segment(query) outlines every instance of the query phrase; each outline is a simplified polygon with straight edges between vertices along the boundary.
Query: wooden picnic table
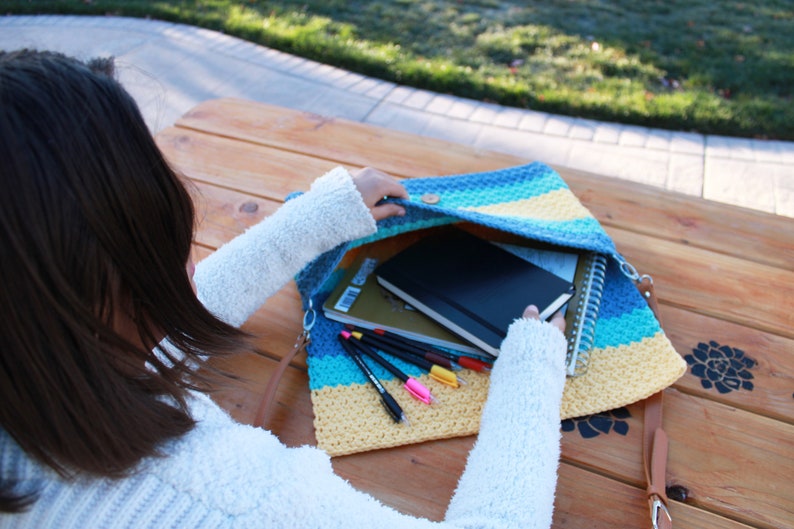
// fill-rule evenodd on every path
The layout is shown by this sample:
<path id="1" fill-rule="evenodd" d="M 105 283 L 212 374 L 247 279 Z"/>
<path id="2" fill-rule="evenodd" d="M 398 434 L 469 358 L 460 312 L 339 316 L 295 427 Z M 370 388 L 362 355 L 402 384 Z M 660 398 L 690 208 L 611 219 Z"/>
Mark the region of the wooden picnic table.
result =
<path id="1" fill-rule="evenodd" d="M 621 252 L 640 272 L 654 277 L 664 328 L 679 353 L 692 361 L 686 374 L 665 393 L 664 426 L 670 438 L 667 483 L 673 498 L 671 510 L 675 528 L 794 528 L 794 230 L 792 219 L 755 212 L 636 184 L 556 167 L 573 191 L 606 228 Z M 378 127 L 248 101 L 225 99 L 202 102 L 156 138 L 169 161 L 195 184 L 200 220 L 195 250 L 199 259 L 275 210 L 290 192 L 307 190 L 311 181 L 338 164 L 351 168 L 374 166 L 402 178 L 465 173 L 495 169 L 533 161 Z M 637 404 L 612 412 L 565 423 L 554 519 L 554 528 L 650 527 L 641 457 L 643 407 Z M 463 437 L 333 458 L 334 469 L 357 487 L 404 512 L 441 520 L 474 438 Z M 295 285 L 291 283 L 270 299 L 244 327 L 263 336 L 260 344 L 270 357 L 244 355 L 230 360 L 223 366 L 242 378 L 221 388 L 213 397 L 239 421 L 252 423 L 264 386 L 280 358 L 290 350 L 302 327 L 302 312 Z M 316 444 L 305 360 L 300 356 L 282 378 L 271 429 L 288 445 Z M 699 348 L 707 352 L 706 366 L 692 352 Z"/>

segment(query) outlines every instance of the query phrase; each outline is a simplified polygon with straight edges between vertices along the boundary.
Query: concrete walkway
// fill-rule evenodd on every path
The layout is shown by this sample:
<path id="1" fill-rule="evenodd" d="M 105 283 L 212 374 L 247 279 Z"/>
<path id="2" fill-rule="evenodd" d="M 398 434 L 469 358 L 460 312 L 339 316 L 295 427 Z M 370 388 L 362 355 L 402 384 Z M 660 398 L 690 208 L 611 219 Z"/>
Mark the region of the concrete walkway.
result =
<path id="1" fill-rule="evenodd" d="M 639 182 L 695 196 L 794 218 L 794 143 L 741 139 L 621 125 L 515 109 L 396 85 L 265 48 L 217 32 L 166 22 L 115 17 L 39 16 L 0 16 L 0 49 L 9 50 L 24 47 L 58 50 L 81 58 L 115 55 L 121 81 L 137 100 L 153 133 L 163 129 L 195 104 L 207 99 L 228 96 L 245 98 L 459 142 L 480 148 L 506 152 L 535 160 Z"/>

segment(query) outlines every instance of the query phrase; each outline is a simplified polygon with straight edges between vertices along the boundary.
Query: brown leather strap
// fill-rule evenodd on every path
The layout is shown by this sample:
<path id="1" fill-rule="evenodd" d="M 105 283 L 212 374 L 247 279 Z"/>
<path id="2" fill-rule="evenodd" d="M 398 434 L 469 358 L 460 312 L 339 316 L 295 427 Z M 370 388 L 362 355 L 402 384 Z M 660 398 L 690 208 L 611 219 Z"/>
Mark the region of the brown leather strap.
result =
<path id="1" fill-rule="evenodd" d="M 288 366 L 298 353 L 306 347 L 310 341 L 308 333 L 304 332 L 299 337 L 291 351 L 281 359 L 277 368 L 270 378 L 261 398 L 254 420 L 253 425 L 257 427 L 266 428 L 271 416 L 276 391 L 282 377 Z"/>
<path id="2" fill-rule="evenodd" d="M 645 400 L 645 413 L 643 439 L 643 455 L 646 480 L 646 490 L 653 529 L 672 529 L 672 521 L 667 507 L 668 501 L 666 493 L 666 465 L 668 453 L 668 438 L 662 427 L 662 410 L 663 392 L 658 392 Z"/>
<path id="3" fill-rule="evenodd" d="M 662 414 L 663 392 L 661 391 L 649 397 L 644 401 L 643 454 L 646 483 L 646 490 L 653 529 L 672 529 L 672 521 L 668 508 L 668 499 L 666 493 L 666 465 L 668 453 L 668 438 L 662 426 Z M 661 322 L 659 314 L 657 298 L 650 278 L 643 278 L 637 286 L 657 319 Z"/>

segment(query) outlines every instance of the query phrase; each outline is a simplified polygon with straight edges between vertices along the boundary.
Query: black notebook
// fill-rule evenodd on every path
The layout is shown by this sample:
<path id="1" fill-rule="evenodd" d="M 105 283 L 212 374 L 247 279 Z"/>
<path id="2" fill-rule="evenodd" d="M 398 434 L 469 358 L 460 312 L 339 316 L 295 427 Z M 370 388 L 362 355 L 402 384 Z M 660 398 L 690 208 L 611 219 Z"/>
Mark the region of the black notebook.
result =
<path id="1" fill-rule="evenodd" d="M 575 288 L 573 284 L 484 240 L 458 229 L 448 229 L 424 238 L 380 265 L 375 271 L 378 281 L 382 286 L 441 324 L 483 350 L 496 356 L 510 324 L 521 315 L 528 304 L 537 305 L 543 319 L 548 319 L 574 295 Z"/>

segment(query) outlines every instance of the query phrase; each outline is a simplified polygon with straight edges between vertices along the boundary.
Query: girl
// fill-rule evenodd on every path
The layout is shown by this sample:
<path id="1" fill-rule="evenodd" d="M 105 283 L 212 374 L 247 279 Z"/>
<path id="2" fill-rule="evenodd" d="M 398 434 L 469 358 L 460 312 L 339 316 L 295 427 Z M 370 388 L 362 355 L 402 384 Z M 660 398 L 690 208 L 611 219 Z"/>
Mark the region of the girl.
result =
<path id="1" fill-rule="evenodd" d="M 113 79 L 111 60 L 80 62 L 56 53 L 24 51 L 0 54 L 0 233 L 1 239 L 0 324 L 0 526 L 25 528 L 340 527 L 546 527 L 550 526 L 559 450 L 559 407 L 564 380 L 564 321 L 540 322 L 533 306 L 512 324 L 494 371 L 479 434 L 443 523 L 409 517 L 356 490 L 333 472 L 328 456 L 313 447 L 286 448 L 269 432 L 236 423 L 200 390 L 208 384 L 194 368 L 208 357 L 253 350 L 248 336 L 236 328 L 312 258 L 342 242 L 374 233 L 377 219 L 405 213 L 400 205 L 379 203 L 382 196 L 408 198 L 396 180 L 370 168 L 353 175 L 340 167 L 316 180 L 310 190 L 217 251 L 194 268 L 189 256 L 196 214 L 185 186 L 159 153 L 131 96 Z"/>

